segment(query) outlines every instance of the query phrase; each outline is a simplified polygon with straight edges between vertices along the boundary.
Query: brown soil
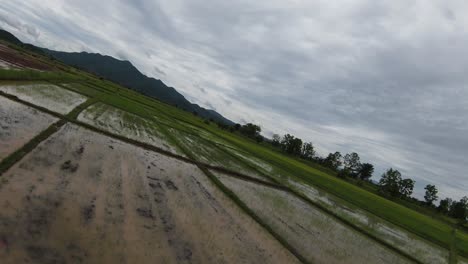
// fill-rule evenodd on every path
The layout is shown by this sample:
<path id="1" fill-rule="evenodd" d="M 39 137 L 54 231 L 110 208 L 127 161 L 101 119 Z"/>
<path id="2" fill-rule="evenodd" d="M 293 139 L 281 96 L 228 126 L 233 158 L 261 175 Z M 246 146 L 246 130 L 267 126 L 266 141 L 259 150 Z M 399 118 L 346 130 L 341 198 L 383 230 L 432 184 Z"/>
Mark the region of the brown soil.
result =
<path id="1" fill-rule="evenodd" d="M 123 143 L 72 125 L 65 125 L 61 130 L 45 141 L 2 176 L 5 182 L 0 188 L 0 258 L 2 263 L 294 263 L 298 261 L 262 228 L 242 211 L 210 182 L 208 178 L 195 166 Z"/>
<path id="2" fill-rule="evenodd" d="M 26 68 L 40 70 L 45 71 L 49 71 L 53 69 L 50 66 L 40 62 L 31 58 L 26 55 L 20 54 L 19 52 L 4 45 L 0 44 L 0 60 L 4 61 L 18 68 Z"/>

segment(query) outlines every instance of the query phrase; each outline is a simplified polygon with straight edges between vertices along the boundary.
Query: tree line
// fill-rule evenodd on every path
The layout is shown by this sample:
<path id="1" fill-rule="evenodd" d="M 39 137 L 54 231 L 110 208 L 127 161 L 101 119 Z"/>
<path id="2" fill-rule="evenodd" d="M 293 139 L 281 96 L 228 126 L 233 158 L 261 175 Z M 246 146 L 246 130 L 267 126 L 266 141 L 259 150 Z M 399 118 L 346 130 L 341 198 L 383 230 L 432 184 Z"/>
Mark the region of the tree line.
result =
<path id="1" fill-rule="evenodd" d="M 220 128 L 233 132 L 237 132 L 256 141 L 256 142 L 269 144 L 278 150 L 289 155 L 308 161 L 314 162 L 330 169 L 336 172 L 337 177 L 356 180 L 359 182 L 368 182 L 377 186 L 378 192 L 382 196 L 393 199 L 400 199 L 428 207 L 436 210 L 440 213 L 466 222 L 468 215 L 468 197 L 464 197 L 458 201 L 448 198 L 442 199 L 436 207 L 435 202 L 439 199 L 437 186 L 429 184 L 425 186 L 424 202 L 411 196 L 416 182 L 412 179 L 408 178 L 403 178 L 401 173 L 397 169 L 390 168 L 382 174 L 380 180 L 376 183 L 372 182 L 371 178 L 374 172 L 374 165 L 370 163 L 362 163 L 358 154 L 354 152 L 343 155 L 339 152 L 329 153 L 325 158 L 318 155 L 312 142 L 305 142 L 301 139 L 290 134 L 286 134 L 282 136 L 274 133 L 271 139 L 266 138 L 261 135 L 261 126 L 250 123 L 244 125 L 236 124 L 233 126 L 229 126 L 218 124 Z"/>

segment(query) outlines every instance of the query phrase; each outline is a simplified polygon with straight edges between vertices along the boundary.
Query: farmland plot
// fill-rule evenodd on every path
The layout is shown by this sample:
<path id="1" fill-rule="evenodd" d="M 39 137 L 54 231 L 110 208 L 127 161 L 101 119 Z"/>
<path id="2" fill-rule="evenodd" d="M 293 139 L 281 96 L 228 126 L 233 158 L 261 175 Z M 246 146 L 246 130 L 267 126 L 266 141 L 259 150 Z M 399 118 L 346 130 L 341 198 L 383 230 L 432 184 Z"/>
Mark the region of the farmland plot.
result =
<path id="1" fill-rule="evenodd" d="M 285 192 L 215 173 L 215 175 L 267 224 L 309 261 L 313 263 L 411 263 L 398 254 L 368 238 L 301 200 Z"/>
<path id="2" fill-rule="evenodd" d="M 361 228 L 406 253 L 420 260 L 424 263 L 446 263 L 449 258 L 449 254 L 448 250 L 444 249 L 394 225 L 387 222 L 382 219 L 333 196 L 312 187 L 312 186 L 289 180 L 288 182 L 290 187 L 299 191 L 305 195 L 310 199 L 331 211 L 335 214 Z"/>
<path id="3" fill-rule="evenodd" d="M 51 67 L 39 61 L 17 51 L 5 45 L 0 44 L 0 65 L 3 64 L 7 66 L 6 69 L 31 69 L 45 71 L 51 70 Z"/>
<path id="4" fill-rule="evenodd" d="M 0 84 L 0 91 L 16 96 L 20 99 L 45 108 L 61 114 L 67 114 L 79 105 L 85 102 L 87 98 L 74 92 L 67 90 L 55 85 L 47 84 L 24 84 L 20 85 L 4 84 Z"/>
<path id="5" fill-rule="evenodd" d="M 212 165 L 221 167 L 253 177 L 262 180 L 267 181 L 269 180 L 258 173 L 254 170 L 242 163 L 241 161 L 237 160 L 222 150 L 211 144 L 205 140 L 193 135 L 185 133 L 179 131 L 174 129 L 170 129 L 170 133 L 172 133 L 179 142 L 186 149 L 192 153 L 194 157 L 198 161 Z"/>
<path id="6" fill-rule="evenodd" d="M 36 110 L 0 96 L 0 161 L 18 149 L 50 125 L 58 119 L 42 113 Z"/>
<path id="7" fill-rule="evenodd" d="M 184 127 L 188 130 L 192 131 L 192 132 L 200 137 L 212 142 L 223 147 L 224 148 L 229 148 L 237 150 L 240 150 L 235 146 L 233 145 L 219 137 L 208 131 L 202 128 L 200 128 L 186 122 L 178 121 L 177 121 L 180 125 Z"/>
<path id="8" fill-rule="evenodd" d="M 162 132 L 157 123 L 142 118 L 138 116 L 104 104 L 98 103 L 89 107 L 78 116 L 78 120 L 100 128 L 112 133 L 118 134 L 122 136 L 152 145 L 174 153 L 181 154 L 173 144 L 172 145 L 166 135 Z"/>
<path id="9" fill-rule="evenodd" d="M 21 68 L 17 66 L 1 59 L 0 60 L 0 69 L 19 69 Z"/>
<path id="10" fill-rule="evenodd" d="M 4 174 L 4 183 L 0 188 L 0 258 L 3 263 L 21 263 L 25 262 L 46 263 L 297 263 L 296 259 L 263 229 L 236 206 L 203 175 L 195 166 L 123 143 L 73 125 L 66 125 L 45 141 Z"/>

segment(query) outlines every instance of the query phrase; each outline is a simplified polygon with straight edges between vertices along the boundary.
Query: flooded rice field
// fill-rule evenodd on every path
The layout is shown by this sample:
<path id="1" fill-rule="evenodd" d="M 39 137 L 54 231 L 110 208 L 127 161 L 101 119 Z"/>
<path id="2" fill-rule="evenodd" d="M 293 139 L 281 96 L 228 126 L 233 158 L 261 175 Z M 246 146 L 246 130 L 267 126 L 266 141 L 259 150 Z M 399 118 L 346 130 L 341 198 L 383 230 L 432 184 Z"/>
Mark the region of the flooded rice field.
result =
<path id="1" fill-rule="evenodd" d="M 290 194 L 282 191 L 215 173 L 217 177 L 266 223 L 271 227 L 311 263 L 412 263 L 393 251 L 381 245 L 329 216 L 321 211 Z"/>
<path id="2" fill-rule="evenodd" d="M 172 144 L 156 122 L 152 122 L 138 116 L 110 106 L 100 103 L 90 106 L 78 116 L 78 120 L 100 128 L 109 132 L 118 134 L 122 136 L 152 145 L 174 153 L 182 155 L 182 153 Z"/>
<path id="3" fill-rule="evenodd" d="M 26 101 L 61 114 L 67 114 L 79 105 L 85 102 L 87 98 L 79 94 L 51 84 L 20 84 L 16 85 L 8 84 L 0 84 L 0 91 L 13 95 L 24 101 Z"/>
<path id="4" fill-rule="evenodd" d="M 215 145 L 199 137 L 173 129 L 170 129 L 170 133 L 172 133 L 182 146 L 183 145 L 188 151 L 192 152 L 192 153 L 196 160 L 205 163 L 215 166 L 223 167 L 224 168 L 265 181 L 269 181 L 269 179 L 263 176 L 253 169 L 248 166 L 242 162 L 231 156 Z"/>
<path id="5" fill-rule="evenodd" d="M 290 187 L 299 191 L 313 201 L 326 208 L 341 218 L 346 220 L 363 229 L 402 251 L 420 260 L 424 263 L 446 263 L 449 257 L 449 251 L 442 248 L 421 238 L 378 217 L 354 206 L 338 198 L 316 189 L 311 186 L 291 180 L 288 181 Z"/>
<path id="6" fill-rule="evenodd" d="M 263 229 L 211 183 L 207 177 L 195 166 L 112 139 L 68 123 L 2 175 L 3 183 L 0 187 L 0 258 L 3 263 L 296 263 L 296 259 Z"/>
<path id="7" fill-rule="evenodd" d="M 46 114 L 39 112 L 36 110 L 0 96 L 0 161 L 21 147 L 57 120 L 57 119 Z"/>

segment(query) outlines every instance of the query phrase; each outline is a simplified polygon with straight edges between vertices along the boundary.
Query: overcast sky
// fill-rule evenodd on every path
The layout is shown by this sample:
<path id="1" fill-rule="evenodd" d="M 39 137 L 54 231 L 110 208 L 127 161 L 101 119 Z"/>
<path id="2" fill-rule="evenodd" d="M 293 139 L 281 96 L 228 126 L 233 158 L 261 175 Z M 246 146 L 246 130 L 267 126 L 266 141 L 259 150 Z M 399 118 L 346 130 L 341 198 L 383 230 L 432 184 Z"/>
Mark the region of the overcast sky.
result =
<path id="1" fill-rule="evenodd" d="M 41 0 L 0 0 L 0 27 L 10 31 L 24 41 L 56 50 L 97 52 L 130 61 L 145 74 L 157 78 L 174 87 L 191 101 L 216 110 L 233 121 L 260 123 L 266 135 L 290 133 L 313 143 L 322 155 L 335 151 L 359 153 L 362 161 L 376 164 L 375 180 L 390 166 L 417 181 L 416 197 L 422 198 L 423 188 L 428 182 L 439 187 L 441 197 L 460 198 L 468 193 L 468 23 L 467 0 L 395 0 L 381 1 L 371 0 L 315 1 L 286 0 L 226 1 L 198 0 L 75 1 Z"/>

